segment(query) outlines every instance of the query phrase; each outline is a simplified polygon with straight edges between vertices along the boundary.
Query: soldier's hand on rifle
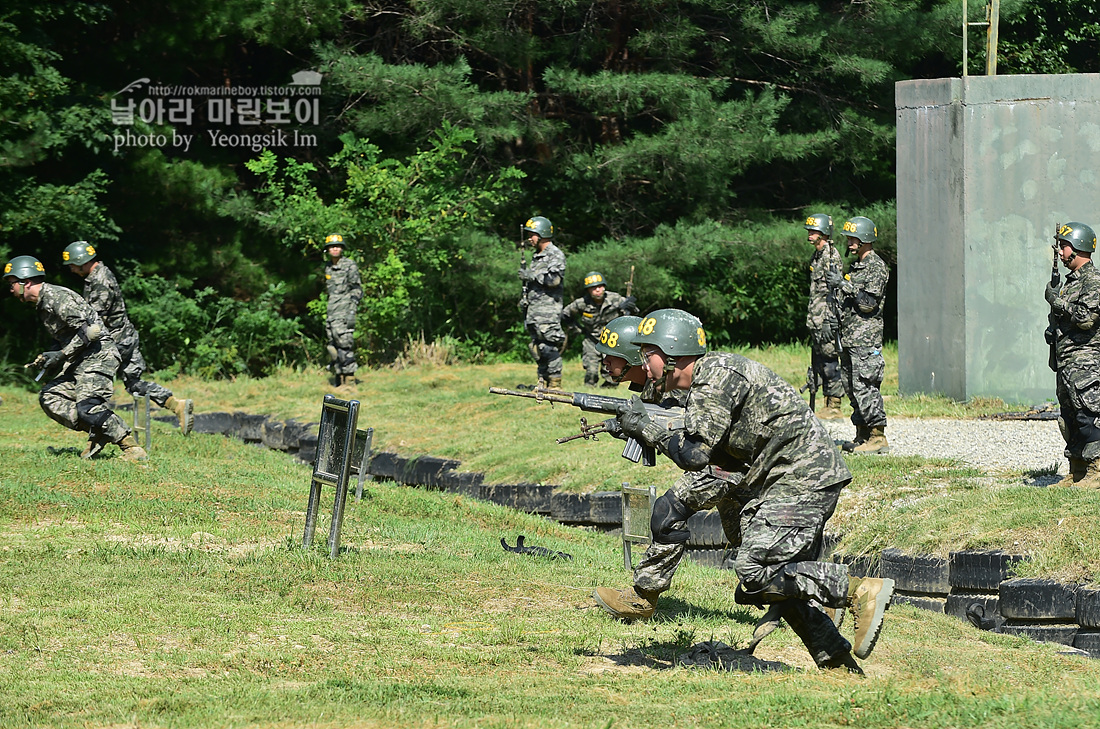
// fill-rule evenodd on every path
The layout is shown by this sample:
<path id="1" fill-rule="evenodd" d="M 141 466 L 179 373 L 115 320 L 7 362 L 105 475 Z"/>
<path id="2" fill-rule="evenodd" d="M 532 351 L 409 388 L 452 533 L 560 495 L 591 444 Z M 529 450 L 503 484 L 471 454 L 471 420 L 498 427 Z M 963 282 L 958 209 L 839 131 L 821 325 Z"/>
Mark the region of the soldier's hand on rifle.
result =
<path id="1" fill-rule="evenodd" d="M 647 411 L 644 404 L 640 398 L 635 396 L 628 402 L 619 407 L 618 418 L 623 433 L 647 443 L 643 435 L 646 427 L 654 424 Z"/>
<path id="2" fill-rule="evenodd" d="M 830 288 L 837 288 L 841 285 L 843 278 L 840 272 L 834 269 L 829 269 L 825 275 L 826 282 Z"/>
<path id="3" fill-rule="evenodd" d="M 521 280 L 525 281 L 529 281 L 534 280 L 535 276 L 535 272 L 529 268 L 521 268 L 518 272 L 518 276 Z"/>
<path id="4" fill-rule="evenodd" d="M 836 334 L 836 330 L 831 322 L 825 322 L 820 329 L 820 339 L 824 342 L 832 342 Z"/>
<path id="5" fill-rule="evenodd" d="M 1044 297 L 1047 302 L 1055 311 L 1060 312 L 1065 311 L 1066 307 L 1066 301 L 1060 297 L 1057 290 L 1052 284 L 1048 282 L 1045 288 Z"/>
<path id="6" fill-rule="evenodd" d="M 600 422 L 599 427 L 612 436 L 618 438 L 623 438 L 623 433 L 621 425 L 616 417 Z"/>
<path id="7" fill-rule="evenodd" d="M 636 300 L 635 296 L 628 296 L 623 299 L 620 305 L 619 309 L 626 314 L 630 314 L 637 311 Z"/>
<path id="8" fill-rule="evenodd" d="M 52 351 L 46 351 L 38 355 L 35 360 L 31 363 L 31 366 L 46 369 L 52 368 L 63 356 L 61 352 L 56 350 Z"/>

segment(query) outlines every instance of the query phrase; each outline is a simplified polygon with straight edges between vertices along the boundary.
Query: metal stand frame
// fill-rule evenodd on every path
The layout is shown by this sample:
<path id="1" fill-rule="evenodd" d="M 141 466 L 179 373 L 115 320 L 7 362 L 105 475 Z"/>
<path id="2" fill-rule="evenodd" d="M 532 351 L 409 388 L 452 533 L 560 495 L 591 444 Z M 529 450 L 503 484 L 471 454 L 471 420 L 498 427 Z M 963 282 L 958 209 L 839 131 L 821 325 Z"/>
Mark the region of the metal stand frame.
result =
<path id="1" fill-rule="evenodd" d="M 134 396 L 133 419 L 133 425 L 132 432 L 137 443 L 149 452 L 151 445 L 151 400 L 148 394 Z"/>
<path id="2" fill-rule="evenodd" d="M 634 571 L 631 550 L 633 544 L 650 544 L 652 540 L 650 526 L 653 504 L 656 498 L 655 486 L 643 487 L 632 487 L 625 481 L 622 485 L 622 532 L 625 570 Z"/>
<path id="3" fill-rule="evenodd" d="M 334 502 L 328 540 L 329 556 L 334 559 L 339 555 L 339 542 L 356 439 L 359 401 L 353 400 L 345 401 L 330 395 L 324 395 L 316 456 L 307 508 L 303 547 L 309 547 L 313 539 L 319 507 L 322 485 L 334 486 Z"/>
<path id="4" fill-rule="evenodd" d="M 357 429 L 353 452 L 351 469 L 358 477 L 356 492 L 356 501 L 362 500 L 364 492 L 364 482 L 371 479 L 368 469 L 370 461 L 373 436 L 373 428 L 369 426 L 366 430 Z M 369 491 L 366 496 L 370 498 Z"/>

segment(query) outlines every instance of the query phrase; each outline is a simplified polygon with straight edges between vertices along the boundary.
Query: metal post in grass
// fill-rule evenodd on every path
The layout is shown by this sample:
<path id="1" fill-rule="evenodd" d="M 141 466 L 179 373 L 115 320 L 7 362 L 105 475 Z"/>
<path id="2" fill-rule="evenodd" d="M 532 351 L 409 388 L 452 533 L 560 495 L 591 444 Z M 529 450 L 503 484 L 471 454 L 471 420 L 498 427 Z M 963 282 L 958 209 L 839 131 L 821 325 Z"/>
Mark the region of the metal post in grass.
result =
<path id="1" fill-rule="evenodd" d="M 364 482 L 371 478 L 368 471 L 371 455 L 371 449 L 373 437 L 373 428 L 357 429 L 352 462 L 352 467 L 356 472 L 358 476 L 356 492 L 356 501 L 361 500 L 364 492 Z M 371 498 L 368 491 L 367 496 Z"/>
<path id="2" fill-rule="evenodd" d="M 354 452 L 359 401 L 353 400 L 341 400 L 331 395 L 324 395 L 316 455 L 307 510 L 303 546 L 309 547 L 313 539 L 320 502 L 322 486 L 327 485 L 334 488 L 334 502 L 328 542 L 331 559 L 337 557 L 339 552 L 339 540 L 346 500 L 349 476 Z"/>
<path id="3" fill-rule="evenodd" d="M 633 571 L 631 549 L 633 544 L 650 544 L 652 540 L 650 526 L 653 504 L 655 500 L 655 486 L 643 487 L 632 487 L 625 481 L 622 485 L 622 531 L 624 558 L 624 566 L 627 571 Z"/>
<path id="4" fill-rule="evenodd" d="M 133 435 L 138 444 L 142 446 L 147 452 L 151 449 L 151 435 L 150 418 L 151 406 L 150 397 L 148 393 L 134 396 L 133 419 Z"/>

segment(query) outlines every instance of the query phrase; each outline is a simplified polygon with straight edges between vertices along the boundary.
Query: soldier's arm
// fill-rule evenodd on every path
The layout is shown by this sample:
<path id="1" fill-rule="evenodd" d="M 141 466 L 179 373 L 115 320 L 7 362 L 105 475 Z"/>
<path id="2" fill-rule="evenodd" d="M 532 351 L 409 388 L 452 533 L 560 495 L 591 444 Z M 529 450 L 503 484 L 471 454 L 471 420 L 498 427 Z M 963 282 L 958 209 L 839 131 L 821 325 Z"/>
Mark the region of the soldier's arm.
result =
<path id="1" fill-rule="evenodd" d="M 563 280 L 565 269 L 565 260 L 563 255 L 556 256 L 548 256 L 544 258 L 532 261 L 534 270 L 533 280 L 542 286 L 548 288 L 555 288 L 561 285 Z"/>
<path id="2" fill-rule="evenodd" d="M 662 449 L 669 458 L 681 468 L 687 471 L 700 471 L 710 464 L 713 452 L 734 423 L 734 413 L 739 412 L 748 394 L 747 382 L 738 374 L 728 370 L 716 370 L 693 382 L 688 392 L 685 410 L 685 428 L 674 432 Z"/>
<path id="3" fill-rule="evenodd" d="M 60 349 L 62 356 L 66 359 L 70 359 L 78 352 L 89 344 L 100 340 L 104 334 L 104 328 L 99 318 L 87 303 L 74 296 L 72 300 L 63 304 L 57 312 L 59 317 L 75 332 L 67 342 L 58 342 L 62 345 Z"/>
<path id="4" fill-rule="evenodd" d="M 855 285 L 853 293 L 859 310 L 864 313 L 871 313 L 878 308 L 884 295 L 889 274 L 884 264 L 874 265 L 864 269 L 857 283 L 853 281 Z"/>
<path id="5" fill-rule="evenodd" d="M 1081 291 L 1079 296 L 1066 304 L 1066 312 L 1073 325 L 1080 330 L 1087 331 L 1094 329 L 1100 317 L 1100 285 L 1090 287 Z"/>
<path id="6" fill-rule="evenodd" d="M 361 282 L 361 277 L 356 263 L 349 259 L 350 267 L 348 278 L 349 290 L 357 305 L 362 298 L 363 294 Z"/>

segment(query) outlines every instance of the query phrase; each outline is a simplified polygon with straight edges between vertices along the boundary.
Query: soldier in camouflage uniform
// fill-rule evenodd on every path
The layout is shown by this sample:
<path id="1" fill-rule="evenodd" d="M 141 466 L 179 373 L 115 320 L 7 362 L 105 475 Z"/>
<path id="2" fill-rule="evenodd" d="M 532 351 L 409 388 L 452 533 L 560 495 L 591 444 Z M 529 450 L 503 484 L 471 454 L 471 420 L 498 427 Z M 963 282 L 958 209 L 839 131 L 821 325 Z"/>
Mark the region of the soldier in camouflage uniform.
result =
<path id="1" fill-rule="evenodd" d="M 850 265 L 848 274 L 842 277 L 837 270 L 827 273 L 827 283 L 836 290 L 840 305 L 841 363 L 843 382 L 853 409 L 851 420 L 856 427 L 856 439 L 844 448 L 859 453 L 877 453 L 889 451 L 884 431 L 887 421 L 880 389 L 884 374 L 883 341 L 883 313 L 889 268 L 872 248 L 877 236 L 877 227 L 869 218 L 859 216 L 846 221 L 843 228 L 848 244 L 848 252 L 857 259 Z"/>
<path id="2" fill-rule="evenodd" d="M 526 244 L 535 250 L 530 265 L 520 269 L 518 275 L 523 285 L 520 307 L 525 317 L 525 325 L 530 335 L 529 347 L 537 363 L 538 384 L 553 389 L 561 388 L 562 370 L 562 353 L 567 339 L 561 325 L 564 274 L 566 269 L 566 257 L 552 241 L 554 233 L 552 223 L 544 217 L 536 216 L 527 220 L 522 229 Z"/>
<path id="3" fill-rule="evenodd" d="M 816 248 L 810 262 L 810 286 L 806 324 L 811 336 L 811 367 L 825 397 L 825 406 L 819 414 L 822 419 L 833 419 L 841 417 L 840 405 L 844 391 L 840 368 L 840 354 L 838 342 L 839 324 L 833 294 L 825 280 L 828 271 L 843 272 L 843 262 L 832 241 L 833 222 L 831 216 L 823 213 L 817 213 L 807 217 L 804 227 L 807 231 L 808 240 Z"/>
<path id="4" fill-rule="evenodd" d="M 147 395 L 159 406 L 171 410 L 177 417 L 181 431 L 186 435 L 191 432 L 193 424 L 193 400 L 176 398 L 170 390 L 154 382 L 140 379 L 146 368 L 146 364 L 139 348 L 139 336 L 128 316 L 124 299 L 119 285 L 112 271 L 100 260 L 94 247 L 86 241 L 77 241 L 67 246 L 62 255 L 63 263 L 75 274 L 84 279 L 84 297 L 105 323 L 118 349 L 121 360 L 119 372 L 127 392 L 136 397 Z"/>
<path id="5" fill-rule="evenodd" d="M 705 333 L 698 319 L 680 310 L 655 311 L 643 320 L 633 342 L 642 348 L 642 360 L 650 379 L 657 381 L 663 391 L 687 389 L 683 430 L 669 430 L 654 423 L 637 397 L 617 416 L 623 432 L 661 450 L 683 470 L 697 472 L 714 465 L 729 473 L 731 484 L 749 497 L 740 514 L 741 544 L 733 564 L 740 582 L 734 599 L 741 604 L 770 606 L 761 625 L 783 618 L 805 644 L 818 666 L 862 672 L 852 656 L 853 645 L 841 637 L 832 620 L 811 603 L 830 608 L 848 607 L 855 617 L 854 654 L 865 659 L 874 647 L 893 588 L 893 580 L 850 578 L 845 565 L 820 561 L 825 523 L 834 511 L 841 490 L 852 478 L 826 430 L 794 388 L 766 367 L 737 354 L 706 352 Z M 668 490 L 654 504 L 651 525 L 654 541 L 667 544 L 687 541 L 685 522 L 697 504 L 685 504 L 674 490 Z"/>
<path id="6" fill-rule="evenodd" d="M 594 271 L 587 274 L 584 280 L 586 291 L 584 296 L 576 299 L 563 309 L 561 316 L 563 326 L 570 327 L 583 336 L 582 343 L 582 361 L 585 372 L 584 384 L 590 386 L 600 385 L 600 376 L 602 357 L 596 346 L 601 333 L 608 322 L 620 316 L 637 313 L 634 297 L 625 297 L 615 292 L 607 292 L 603 274 Z M 602 387 L 616 387 L 618 383 L 613 381 L 605 376 Z"/>
<path id="7" fill-rule="evenodd" d="M 46 384 L 40 392 L 39 401 L 44 412 L 52 419 L 68 428 L 89 433 L 91 439 L 81 457 L 90 458 L 99 453 L 106 444 L 115 442 L 122 450 L 122 459 L 130 461 L 144 460 L 148 455 L 135 441 L 124 421 L 109 408 L 108 403 L 113 393 L 113 379 L 120 362 L 118 351 L 102 319 L 86 301 L 70 289 L 44 283 L 44 265 L 32 256 L 18 256 L 6 264 L 3 276 L 15 298 L 35 305 L 40 320 L 53 339 L 56 348 L 42 353 L 29 365 L 51 371 L 60 368 L 60 374 Z"/>
<path id="8" fill-rule="evenodd" d="M 1070 474 L 1058 484 L 1100 488 L 1100 325 L 1100 276 L 1090 258 L 1096 247 L 1096 237 L 1092 228 L 1086 224 L 1075 222 L 1060 226 L 1055 237 L 1057 255 L 1069 273 L 1060 287 L 1051 282 L 1046 285 L 1045 298 L 1051 308 L 1046 336 L 1052 347 L 1052 369 L 1056 371 L 1057 395 L 1060 406 L 1059 424 L 1066 443 L 1065 454 L 1070 464 Z"/>
<path id="9" fill-rule="evenodd" d="M 327 262 L 324 270 L 327 296 L 326 330 L 328 341 L 326 348 L 332 363 L 334 382 L 337 386 L 354 386 L 357 367 L 354 349 L 354 331 L 358 306 L 362 298 L 361 278 L 356 263 L 343 255 L 345 250 L 345 243 L 341 235 L 333 234 L 326 237 L 324 250 L 331 260 Z"/>

